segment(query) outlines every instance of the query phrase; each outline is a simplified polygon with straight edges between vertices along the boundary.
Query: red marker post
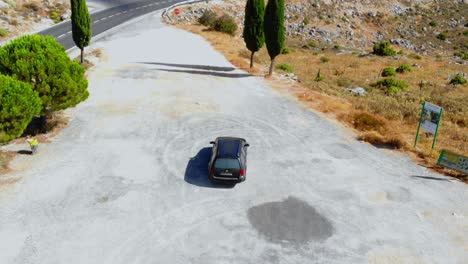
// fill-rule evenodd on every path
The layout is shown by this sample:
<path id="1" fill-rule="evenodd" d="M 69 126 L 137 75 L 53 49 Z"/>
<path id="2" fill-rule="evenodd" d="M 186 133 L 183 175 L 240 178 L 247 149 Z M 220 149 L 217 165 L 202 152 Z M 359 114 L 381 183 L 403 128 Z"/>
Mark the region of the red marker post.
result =
<path id="1" fill-rule="evenodd" d="M 176 8 L 174 10 L 175 15 L 179 15 L 180 13 L 180 9 Z"/>

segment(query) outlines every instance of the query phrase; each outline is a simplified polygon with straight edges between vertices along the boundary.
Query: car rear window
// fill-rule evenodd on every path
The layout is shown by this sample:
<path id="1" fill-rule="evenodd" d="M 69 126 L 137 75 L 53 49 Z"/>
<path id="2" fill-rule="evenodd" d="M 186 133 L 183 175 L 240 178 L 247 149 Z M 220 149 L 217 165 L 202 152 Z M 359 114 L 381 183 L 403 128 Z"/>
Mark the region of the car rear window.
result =
<path id="1" fill-rule="evenodd" d="M 224 159 L 220 158 L 222 159 L 217 159 L 215 163 L 215 168 L 220 169 L 240 169 L 240 165 L 238 160 L 236 159 Z"/>

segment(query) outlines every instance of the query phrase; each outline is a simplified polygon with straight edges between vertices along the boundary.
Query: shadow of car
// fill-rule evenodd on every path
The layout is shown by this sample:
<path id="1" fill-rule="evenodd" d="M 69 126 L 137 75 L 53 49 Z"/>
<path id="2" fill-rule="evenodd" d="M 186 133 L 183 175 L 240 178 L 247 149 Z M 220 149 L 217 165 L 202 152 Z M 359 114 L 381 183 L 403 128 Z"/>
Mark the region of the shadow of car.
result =
<path id="1" fill-rule="evenodd" d="M 184 179 L 187 183 L 201 187 L 214 188 L 233 188 L 237 183 L 228 183 L 224 184 L 220 183 L 214 184 L 209 181 L 208 176 L 208 165 L 212 152 L 212 147 L 201 148 L 197 154 L 197 155 L 191 158 L 188 163 L 185 172 Z"/>

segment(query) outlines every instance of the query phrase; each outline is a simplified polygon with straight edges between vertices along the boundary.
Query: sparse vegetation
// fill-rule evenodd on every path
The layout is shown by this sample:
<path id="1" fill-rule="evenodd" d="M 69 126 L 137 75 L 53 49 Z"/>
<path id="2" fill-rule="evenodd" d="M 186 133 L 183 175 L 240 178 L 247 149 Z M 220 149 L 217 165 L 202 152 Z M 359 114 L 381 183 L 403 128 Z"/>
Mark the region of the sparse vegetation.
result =
<path id="1" fill-rule="evenodd" d="M 8 35 L 8 30 L 3 28 L 0 28 L 0 37 L 4 37 Z"/>
<path id="2" fill-rule="evenodd" d="M 317 74 L 314 80 L 317 82 L 320 82 L 324 80 L 325 78 L 321 75 L 321 71 L 320 69 L 317 73 Z"/>
<path id="3" fill-rule="evenodd" d="M 422 59 L 422 56 L 418 54 L 413 54 L 415 53 L 408 55 L 408 57 L 413 59 L 420 60 Z"/>
<path id="4" fill-rule="evenodd" d="M 442 32 L 441 34 L 440 32 L 437 36 L 437 39 L 444 41 L 448 39 L 448 35 L 447 34 Z"/>
<path id="5" fill-rule="evenodd" d="M 320 58 L 320 60 L 322 63 L 326 63 L 330 61 L 331 60 L 327 57 L 323 56 Z"/>
<path id="6" fill-rule="evenodd" d="M 230 16 L 225 14 L 225 15 L 218 17 L 214 22 L 212 26 L 212 29 L 221 32 L 234 36 L 237 30 L 237 25 L 234 19 Z"/>
<path id="7" fill-rule="evenodd" d="M 402 90 L 408 87 L 409 86 L 406 82 L 390 77 L 379 80 L 379 81 L 376 82 L 374 86 L 381 88 L 383 88 L 386 93 L 390 95 L 394 95 L 399 93 Z"/>
<path id="8" fill-rule="evenodd" d="M 375 44 L 374 45 L 373 50 L 374 54 L 381 56 L 392 56 L 396 55 L 396 51 L 394 50 L 389 42 L 385 41 L 383 42 L 379 42 Z"/>
<path id="9" fill-rule="evenodd" d="M 438 27 L 439 25 L 440 24 L 436 21 L 432 21 L 428 24 L 432 27 Z"/>
<path id="10" fill-rule="evenodd" d="M 388 68 L 384 68 L 381 75 L 383 77 L 387 77 L 396 76 L 396 72 L 395 68 L 391 67 L 386 67 Z"/>
<path id="11" fill-rule="evenodd" d="M 206 10 L 198 20 L 198 22 L 202 25 L 209 27 L 213 27 L 212 26 L 217 18 L 217 16 L 215 12 L 211 10 Z"/>
<path id="12" fill-rule="evenodd" d="M 412 72 L 412 70 L 413 70 L 411 66 L 407 64 L 403 64 L 397 68 L 396 71 L 397 72 L 399 73 Z"/>
<path id="13" fill-rule="evenodd" d="M 467 83 L 467 81 L 463 76 L 459 75 L 458 75 L 454 77 L 450 80 L 450 84 L 453 85 L 462 85 Z"/>
<path id="14" fill-rule="evenodd" d="M 292 72 L 293 72 L 293 67 L 290 65 L 286 63 L 280 63 L 282 64 L 278 64 L 276 67 L 276 68 L 284 71 L 289 73 Z"/>

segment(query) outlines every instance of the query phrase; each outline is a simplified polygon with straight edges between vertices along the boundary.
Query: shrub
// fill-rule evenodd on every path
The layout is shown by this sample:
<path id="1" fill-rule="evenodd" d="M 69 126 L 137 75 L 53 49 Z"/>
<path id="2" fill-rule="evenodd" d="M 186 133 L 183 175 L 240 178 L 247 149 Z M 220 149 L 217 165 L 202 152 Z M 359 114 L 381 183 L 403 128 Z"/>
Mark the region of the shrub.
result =
<path id="1" fill-rule="evenodd" d="M 36 3 L 34 2 L 30 2 L 32 3 L 27 3 L 23 5 L 24 7 L 33 11 L 37 11 L 36 12 L 40 10 L 40 6 Z"/>
<path id="2" fill-rule="evenodd" d="M 439 25 L 440 24 L 436 21 L 432 21 L 428 24 L 432 27 L 438 27 Z"/>
<path id="3" fill-rule="evenodd" d="M 290 65 L 286 63 L 281 63 L 283 64 L 279 64 L 275 67 L 278 69 L 282 70 L 286 72 L 293 72 L 293 67 Z"/>
<path id="4" fill-rule="evenodd" d="M 331 60 L 327 57 L 324 56 L 320 58 L 320 60 L 322 63 L 326 63 L 330 61 Z"/>
<path id="5" fill-rule="evenodd" d="M 464 36 L 468 36 L 468 30 L 465 30 L 463 33 Z"/>
<path id="6" fill-rule="evenodd" d="M 391 67 L 386 67 L 388 68 L 384 68 L 381 75 L 383 77 L 389 77 L 397 75 L 396 74 L 396 72 L 395 68 Z"/>
<path id="7" fill-rule="evenodd" d="M 447 40 L 448 37 L 446 33 L 440 33 L 437 35 L 437 39 L 444 41 Z"/>
<path id="8" fill-rule="evenodd" d="M 85 77 L 85 71 L 83 67 L 70 59 L 62 46 L 52 37 L 46 37 L 38 35 L 27 35 L 16 39 L 4 46 L 0 50 L 0 72 L 21 81 L 31 84 L 34 91 L 36 91 L 41 99 L 43 108 L 40 115 L 46 115 L 54 111 L 65 109 L 76 105 L 87 98 L 89 94 L 87 90 L 88 83 Z"/>
<path id="9" fill-rule="evenodd" d="M 0 37 L 4 37 L 8 35 L 8 30 L 4 28 L 0 28 Z"/>
<path id="10" fill-rule="evenodd" d="M 226 33 L 230 35 L 234 36 L 237 30 L 237 25 L 235 21 L 231 16 L 227 15 L 223 15 L 223 16 L 217 18 L 212 26 L 213 29 L 220 32 Z"/>
<path id="11" fill-rule="evenodd" d="M 406 64 L 403 64 L 397 68 L 396 71 L 396 72 L 401 73 L 410 72 L 412 71 L 412 67 L 410 65 Z"/>
<path id="12" fill-rule="evenodd" d="M 384 132 L 386 129 L 386 124 L 384 119 L 371 114 L 366 112 L 357 112 L 359 113 L 355 113 L 352 117 L 353 123 L 352 121 L 354 128 L 355 128 L 361 131 L 375 131 Z"/>
<path id="13" fill-rule="evenodd" d="M 414 59 L 421 60 L 422 58 L 422 56 L 418 54 L 411 54 L 407 57 Z"/>
<path id="14" fill-rule="evenodd" d="M 21 135 L 34 116 L 40 113 L 41 109 L 41 101 L 37 92 L 33 91 L 31 85 L 15 80 L 9 76 L 0 75 L 0 142 L 7 142 Z"/>
<path id="15" fill-rule="evenodd" d="M 459 51 L 461 52 L 456 52 L 455 51 L 454 56 L 459 57 L 464 60 L 468 60 L 468 52 Z"/>
<path id="16" fill-rule="evenodd" d="M 56 23 L 60 22 L 60 16 L 57 12 L 53 11 L 53 13 L 52 11 L 49 17 Z"/>
<path id="17" fill-rule="evenodd" d="M 378 81 L 377 82 L 374 86 L 381 88 L 384 88 L 386 94 L 393 95 L 398 93 L 409 86 L 406 82 L 390 77 L 387 78 L 383 79 L 382 79 Z"/>
<path id="18" fill-rule="evenodd" d="M 325 78 L 321 75 L 321 71 L 319 70 L 314 80 L 317 82 L 323 81 Z"/>
<path id="19" fill-rule="evenodd" d="M 281 52 L 281 54 L 288 54 L 294 52 L 294 49 L 286 47 L 285 46 Z"/>
<path id="20" fill-rule="evenodd" d="M 373 50 L 374 54 L 381 56 L 394 56 L 396 53 L 396 51 L 392 48 L 390 43 L 386 41 L 382 41 L 384 42 L 379 42 L 375 44 L 374 45 Z"/>
<path id="21" fill-rule="evenodd" d="M 453 77 L 450 82 L 450 84 L 455 85 L 462 85 L 467 83 L 467 81 L 463 76 L 459 75 L 458 75 L 454 77 Z"/>
<path id="22" fill-rule="evenodd" d="M 206 10 L 198 20 L 199 23 L 205 26 L 211 27 L 214 23 L 217 17 L 215 12 L 214 12 L 210 10 Z"/>

